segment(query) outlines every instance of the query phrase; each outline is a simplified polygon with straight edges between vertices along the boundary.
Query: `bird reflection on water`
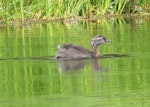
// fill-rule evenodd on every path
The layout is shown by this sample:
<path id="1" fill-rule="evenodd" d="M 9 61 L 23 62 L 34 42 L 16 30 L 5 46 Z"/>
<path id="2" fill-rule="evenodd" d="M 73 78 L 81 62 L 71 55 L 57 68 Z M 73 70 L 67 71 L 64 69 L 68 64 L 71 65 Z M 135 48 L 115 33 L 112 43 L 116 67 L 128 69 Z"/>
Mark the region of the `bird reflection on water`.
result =
<path id="1" fill-rule="evenodd" d="M 122 55 L 118 54 L 104 54 L 106 55 L 102 55 L 98 58 L 81 59 L 71 60 L 67 59 L 69 60 L 57 60 L 58 66 L 60 72 L 66 72 L 70 73 L 74 71 L 76 71 L 83 68 L 87 65 L 90 65 L 91 63 L 92 67 L 92 71 L 96 71 L 101 72 L 108 71 L 108 68 L 107 68 L 100 66 L 100 61 L 101 59 L 112 58 L 125 57 L 129 57 L 129 55 L 123 54 Z"/>
<path id="2" fill-rule="evenodd" d="M 94 59 L 96 58 L 88 60 L 87 59 L 73 60 L 60 60 L 62 61 L 58 60 L 57 62 L 58 62 L 59 71 L 62 72 L 67 72 L 72 73 L 70 72 L 76 71 L 83 68 L 85 67 L 83 66 L 90 65 L 91 62 L 92 64 L 92 69 L 95 71 L 99 71 L 100 69 L 99 70 L 100 67 L 99 66 L 98 59 Z"/>

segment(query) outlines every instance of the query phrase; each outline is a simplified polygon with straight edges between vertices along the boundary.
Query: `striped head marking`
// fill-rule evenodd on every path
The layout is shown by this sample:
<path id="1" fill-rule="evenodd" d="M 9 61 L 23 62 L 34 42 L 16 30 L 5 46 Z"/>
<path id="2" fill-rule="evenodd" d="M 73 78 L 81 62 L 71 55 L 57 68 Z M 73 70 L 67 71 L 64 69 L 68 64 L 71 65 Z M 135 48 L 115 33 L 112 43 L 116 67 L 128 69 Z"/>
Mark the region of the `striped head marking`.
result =
<path id="1" fill-rule="evenodd" d="M 96 36 L 91 39 L 91 46 L 94 47 L 98 46 L 98 45 L 110 42 L 112 41 L 107 39 L 103 36 L 99 35 Z"/>

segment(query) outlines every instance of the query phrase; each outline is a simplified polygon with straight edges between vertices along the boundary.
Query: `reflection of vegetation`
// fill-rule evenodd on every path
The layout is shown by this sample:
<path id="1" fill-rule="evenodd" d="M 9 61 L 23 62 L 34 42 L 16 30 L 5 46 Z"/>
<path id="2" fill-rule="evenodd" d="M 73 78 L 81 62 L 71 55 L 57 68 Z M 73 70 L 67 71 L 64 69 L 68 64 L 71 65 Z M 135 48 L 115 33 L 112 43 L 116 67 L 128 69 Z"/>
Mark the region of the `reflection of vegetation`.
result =
<path id="1" fill-rule="evenodd" d="M 81 70 L 79 70 L 75 73 L 67 74 L 63 72 L 59 73 L 55 63 L 52 61 L 48 61 L 40 60 L 42 61 L 26 60 L 12 60 L 0 61 L 0 92 L 1 100 L 4 99 L 8 100 L 11 99 L 16 99 L 22 102 L 18 104 L 24 103 L 26 98 L 28 104 L 32 103 L 30 100 L 34 98 L 39 98 L 43 96 L 46 98 L 40 100 L 45 100 L 49 102 L 60 102 L 54 98 L 60 99 L 60 97 L 65 98 L 79 97 L 84 96 L 86 98 L 95 97 L 100 100 L 100 98 L 107 100 L 108 97 L 113 99 L 117 97 L 119 100 L 117 104 L 115 99 L 114 104 L 118 106 L 122 102 L 127 102 L 132 100 L 129 99 L 133 99 L 133 96 L 136 96 L 134 92 L 141 94 L 137 96 L 144 96 L 139 98 L 135 101 L 141 101 L 145 95 L 147 99 L 147 95 L 149 92 L 149 87 L 150 89 L 149 82 L 150 82 L 149 75 L 149 70 L 147 70 L 149 63 L 149 59 L 139 58 L 141 59 L 133 58 L 116 58 L 111 59 L 104 59 L 100 60 L 102 66 L 106 68 L 108 72 L 91 72 L 92 67 L 88 65 Z M 127 99 L 124 101 L 124 95 Z M 113 102 L 108 102 L 106 103 L 110 104 Z M 81 99 L 80 102 L 85 101 Z M 6 101 L 0 103 L 7 103 Z"/>
<path id="2" fill-rule="evenodd" d="M 75 96 L 78 100 L 75 101 L 82 102 L 88 104 L 97 99 L 97 102 L 93 102 L 93 105 L 99 104 L 105 101 L 108 105 L 115 104 L 115 107 L 117 106 L 124 105 L 124 103 L 136 104 L 140 104 L 145 105 L 145 99 L 149 100 L 149 90 L 150 86 L 149 69 L 149 40 L 149 18 L 145 17 L 142 19 L 133 19 L 123 18 L 107 20 L 108 19 L 98 21 L 99 23 L 88 22 L 84 21 L 78 23 L 70 24 L 65 26 L 60 23 L 56 23 L 40 24 L 31 26 L 19 27 L 18 28 L 12 27 L 8 27 L 0 29 L 1 34 L 0 39 L 0 57 L 2 58 L 7 57 L 7 60 L 0 60 L 0 89 L 1 103 L 15 103 L 7 101 L 9 99 L 17 99 L 20 105 L 22 103 L 28 103 L 29 106 L 31 103 L 28 98 L 37 98 L 38 99 L 40 95 L 46 96 L 46 98 L 40 99 L 37 102 L 41 103 L 41 100 L 52 103 L 59 104 L 60 100 L 60 96 L 64 98 L 66 97 L 69 99 Z M 63 72 L 59 72 L 57 66 L 56 62 L 53 60 L 43 60 L 17 59 L 13 60 L 8 58 L 17 57 L 54 56 L 56 49 L 57 45 L 62 43 L 67 42 L 78 44 L 90 48 L 89 43 L 90 37 L 100 33 L 104 34 L 113 41 L 110 46 L 104 45 L 100 47 L 103 54 L 117 53 L 124 54 L 126 53 L 141 54 L 140 58 L 135 57 L 127 58 L 113 58 L 99 59 L 100 67 L 105 68 L 107 72 L 92 72 L 92 65 L 90 64 L 85 65 L 82 69 L 77 70 L 77 72 L 71 74 L 67 74 Z M 61 103 L 62 104 L 68 104 L 72 103 L 71 101 L 67 102 L 66 99 L 66 103 Z M 27 102 L 20 100 L 20 99 L 27 98 Z M 78 99 L 82 95 L 84 98 Z M 138 101 L 132 103 L 131 101 Z M 87 100 L 88 98 L 93 100 Z"/>
<path id="3" fill-rule="evenodd" d="M 1 9 L 0 16 L 0 20 L 7 21 L 17 20 L 21 22 L 26 20 L 31 21 L 33 19 L 52 19 L 68 17 L 73 16 L 79 16 L 90 17 L 94 15 L 117 14 L 121 14 L 128 13 L 126 14 L 133 13 L 143 13 L 150 12 L 150 5 L 149 7 L 150 0 L 99 0 L 101 1 L 97 0 L 45 0 L 47 1 L 39 0 L 12 0 L 4 1 L 6 0 L 1 0 L 0 3 L 0 11 Z"/>
<path id="4" fill-rule="evenodd" d="M 123 35 L 125 31 L 129 36 L 132 33 L 131 39 L 128 40 L 132 41 L 133 40 L 136 34 L 133 33 L 136 28 L 139 23 L 143 24 L 141 29 L 144 31 L 147 27 L 150 21 L 149 17 L 146 16 L 142 18 L 144 19 L 136 18 L 117 18 L 111 19 L 97 20 L 97 22 L 81 21 L 80 22 L 71 24 L 63 25 L 59 22 L 54 24 L 53 23 L 45 24 L 40 24 L 22 27 L 18 28 L 14 27 L 5 27 L 0 29 L 1 35 L 0 44 L 1 42 L 0 48 L 1 54 L 0 52 L 0 57 L 4 58 L 5 57 L 9 58 L 8 57 L 12 58 L 17 57 L 29 57 L 50 56 L 54 56 L 57 49 L 57 45 L 65 43 L 69 43 L 78 44 L 87 48 L 90 50 L 90 41 L 91 37 L 100 34 L 106 35 L 110 40 L 114 41 L 114 39 L 116 40 L 121 39 L 125 39 L 125 36 L 117 36 L 119 35 Z M 144 36 L 147 32 L 146 31 L 142 33 L 140 31 L 136 31 L 140 33 L 144 38 Z M 132 26 L 125 27 L 124 25 L 126 24 L 130 24 Z M 100 48 L 108 47 L 107 48 L 110 46 L 104 45 Z M 36 51 L 38 48 L 38 52 Z M 117 45 L 119 44 L 114 44 Z"/>

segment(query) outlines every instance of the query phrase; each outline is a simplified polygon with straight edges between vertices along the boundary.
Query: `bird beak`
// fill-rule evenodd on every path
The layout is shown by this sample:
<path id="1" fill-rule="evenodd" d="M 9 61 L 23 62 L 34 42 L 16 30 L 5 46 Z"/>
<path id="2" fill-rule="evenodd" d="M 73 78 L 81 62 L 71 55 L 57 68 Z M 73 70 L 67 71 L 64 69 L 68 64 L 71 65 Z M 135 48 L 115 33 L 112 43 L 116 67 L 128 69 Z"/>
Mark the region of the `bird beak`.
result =
<path id="1" fill-rule="evenodd" d="M 111 40 L 107 40 L 104 42 L 108 43 L 113 42 Z"/>

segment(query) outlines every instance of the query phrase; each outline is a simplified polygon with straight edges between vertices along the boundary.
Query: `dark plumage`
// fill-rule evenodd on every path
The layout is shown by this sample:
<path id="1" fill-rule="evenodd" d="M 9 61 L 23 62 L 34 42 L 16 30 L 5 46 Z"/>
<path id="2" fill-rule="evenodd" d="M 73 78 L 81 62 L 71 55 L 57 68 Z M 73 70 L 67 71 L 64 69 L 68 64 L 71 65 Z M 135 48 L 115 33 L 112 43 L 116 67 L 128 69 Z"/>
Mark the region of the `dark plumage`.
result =
<path id="1" fill-rule="evenodd" d="M 99 56 L 98 45 L 103 44 L 111 41 L 109 40 L 107 40 L 104 36 L 98 35 L 96 36 L 91 39 L 91 43 L 92 51 L 90 51 L 87 49 L 81 46 L 70 44 L 65 44 L 59 47 L 58 51 L 57 52 L 55 57 L 57 58 L 55 59 L 75 59 L 84 58 L 97 57 Z"/>

